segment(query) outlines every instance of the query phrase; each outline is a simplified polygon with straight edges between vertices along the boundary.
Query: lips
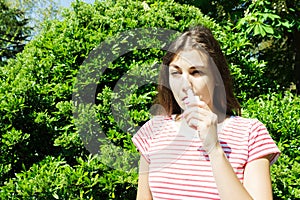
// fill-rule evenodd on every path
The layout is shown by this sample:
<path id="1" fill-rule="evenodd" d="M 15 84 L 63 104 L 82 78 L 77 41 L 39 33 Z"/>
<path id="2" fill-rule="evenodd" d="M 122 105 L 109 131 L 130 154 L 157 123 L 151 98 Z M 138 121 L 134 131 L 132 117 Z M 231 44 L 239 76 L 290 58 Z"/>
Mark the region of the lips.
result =
<path id="1" fill-rule="evenodd" d="M 182 99 L 182 102 L 184 102 L 184 104 L 188 105 L 190 103 L 189 98 L 185 97 Z"/>

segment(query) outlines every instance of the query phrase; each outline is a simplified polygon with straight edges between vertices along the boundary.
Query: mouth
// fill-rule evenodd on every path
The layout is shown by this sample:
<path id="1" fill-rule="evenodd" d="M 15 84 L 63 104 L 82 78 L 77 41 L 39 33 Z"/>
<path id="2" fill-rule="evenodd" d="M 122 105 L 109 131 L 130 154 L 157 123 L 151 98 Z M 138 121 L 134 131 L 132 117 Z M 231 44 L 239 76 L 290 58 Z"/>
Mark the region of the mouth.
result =
<path id="1" fill-rule="evenodd" d="M 182 101 L 185 105 L 188 105 L 189 104 L 189 100 L 187 96 L 183 98 Z"/>

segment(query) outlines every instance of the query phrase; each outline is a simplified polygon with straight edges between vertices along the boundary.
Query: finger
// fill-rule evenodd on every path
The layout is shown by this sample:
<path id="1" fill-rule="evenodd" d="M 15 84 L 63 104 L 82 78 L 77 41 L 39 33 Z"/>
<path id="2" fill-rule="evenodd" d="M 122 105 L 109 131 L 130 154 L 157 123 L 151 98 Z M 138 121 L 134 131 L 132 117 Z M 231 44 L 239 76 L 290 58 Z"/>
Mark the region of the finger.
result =
<path id="1" fill-rule="evenodd" d="M 206 111 L 208 110 L 198 108 L 198 110 L 202 110 L 202 112 L 195 112 L 195 109 L 192 109 L 184 113 L 184 117 L 188 125 L 193 128 L 198 130 L 203 128 L 206 129 L 210 127 L 211 126 L 215 126 L 217 123 L 217 116 L 209 111 Z"/>
<path id="2" fill-rule="evenodd" d="M 207 104 L 203 101 L 199 101 L 201 100 L 198 101 L 190 102 L 188 106 L 191 107 L 198 107 L 211 111 L 211 110 Z"/>
<path id="3" fill-rule="evenodd" d="M 200 125 L 202 128 L 206 122 L 207 117 L 204 117 L 206 116 L 200 114 L 196 115 L 194 114 L 196 113 L 192 113 L 192 114 L 186 116 L 185 118 L 186 122 L 190 127 L 195 129 L 199 129 Z"/>
<path id="4" fill-rule="evenodd" d="M 202 118 L 211 114 L 211 111 L 206 110 L 206 109 L 194 106 L 192 107 L 191 107 L 187 109 L 183 112 L 183 117 L 187 119 L 188 118 L 192 117 L 197 118 L 201 117 Z"/>
<path id="5" fill-rule="evenodd" d="M 200 125 L 201 124 L 200 121 L 194 118 L 193 118 L 189 120 L 188 119 L 187 124 L 191 127 L 197 129 L 198 129 L 198 128 Z"/>

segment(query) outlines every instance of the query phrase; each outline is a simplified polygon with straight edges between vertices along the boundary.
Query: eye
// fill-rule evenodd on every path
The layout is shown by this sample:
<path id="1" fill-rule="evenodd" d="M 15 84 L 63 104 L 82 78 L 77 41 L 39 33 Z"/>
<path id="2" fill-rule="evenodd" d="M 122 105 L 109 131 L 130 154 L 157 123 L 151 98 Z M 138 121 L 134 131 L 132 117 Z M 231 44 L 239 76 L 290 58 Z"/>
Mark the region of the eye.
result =
<path id="1" fill-rule="evenodd" d="M 199 75 L 203 74 L 203 72 L 199 70 L 194 70 L 190 73 L 193 75 Z"/>
<path id="2" fill-rule="evenodd" d="M 174 70 L 175 71 L 171 71 L 170 74 L 173 75 L 179 75 L 180 73 L 180 71 Z"/>

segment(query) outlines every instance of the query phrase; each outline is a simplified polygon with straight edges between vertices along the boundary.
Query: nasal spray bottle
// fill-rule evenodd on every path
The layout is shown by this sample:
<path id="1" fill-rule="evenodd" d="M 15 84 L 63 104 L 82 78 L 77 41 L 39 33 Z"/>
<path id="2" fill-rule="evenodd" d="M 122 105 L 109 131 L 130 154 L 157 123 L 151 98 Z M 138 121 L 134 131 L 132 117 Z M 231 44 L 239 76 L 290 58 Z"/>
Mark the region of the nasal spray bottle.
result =
<path id="1" fill-rule="evenodd" d="M 199 96 L 194 95 L 194 91 L 193 93 L 192 89 L 188 89 L 187 92 L 188 97 L 187 95 L 187 97 L 189 102 L 199 102 L 200 100 Z"/>
<path id="2" fill-rule="evenodd" d="M 200 100 L 199 96 L 195 95 L 193 91 L 191 90 L 193 89 L 188 89 L 187 92 L 187 98 L 185 102 L 187 108 L 189 108 L 191 103 L 197 102 L 201 101 Z M 194 131 L 194 134 L 190 134 L 186 137 L 189 137 L 191 139 L 197 137 L 198 137 L 198 131 Z"/>
<path id="3" fill-rule="evenodd" d="M 193 102 L 200 102 L 200 97 L 194 94 L 195 93 L 191 90 L 193 89 L 188 89 L 187 92 L 187 96 L 188 102 L 187 100 L 186 105 L 187 107 L 191 106 L 189 104 Z M 197 150 L 200 152 L 200 159 L 203 160 L 207 160 L 208 158 L 208 157 L 205 151 L 202 147 L 203 146 L 199 146 Z M 194 136 L 189 136 L 191 137 L 200 139 L 199 132 L 200 130 L 198 129 L 202 127 L 197 127 L 197 129 L 193 135 Z"/>

